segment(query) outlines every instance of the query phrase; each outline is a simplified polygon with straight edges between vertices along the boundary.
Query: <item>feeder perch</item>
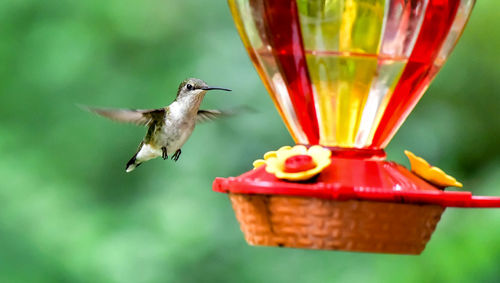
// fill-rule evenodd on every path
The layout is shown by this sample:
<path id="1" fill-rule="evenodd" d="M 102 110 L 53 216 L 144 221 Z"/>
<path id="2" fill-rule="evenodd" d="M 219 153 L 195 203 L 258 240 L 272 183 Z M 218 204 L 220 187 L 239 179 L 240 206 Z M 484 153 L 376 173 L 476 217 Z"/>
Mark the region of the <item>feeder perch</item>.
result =
<path id="1" fill-rule="evenodd" d="M 232 15 L 247 51 L 284 122 L 298 146 L 282 148 L 268 153 L 254 163 L 256 168 L 237 177 L 216 178 L 212 190 L 228 194 L 247 242 L 254 245 L 404 254 L 419 254 L 423 251 L 446 207 L 500 207 L 500 197 L 475 196 L 465 191 L 445 191 L 443 187 L 461 184 L 438 168 L 407 152 L 413 167 L 411 171 L 399 164 L 385 160 L 385 148 L 421 97 L 446 60 L 461 35 L 475 2 L 471 0 L 338 0 L 228 0 Z"/>

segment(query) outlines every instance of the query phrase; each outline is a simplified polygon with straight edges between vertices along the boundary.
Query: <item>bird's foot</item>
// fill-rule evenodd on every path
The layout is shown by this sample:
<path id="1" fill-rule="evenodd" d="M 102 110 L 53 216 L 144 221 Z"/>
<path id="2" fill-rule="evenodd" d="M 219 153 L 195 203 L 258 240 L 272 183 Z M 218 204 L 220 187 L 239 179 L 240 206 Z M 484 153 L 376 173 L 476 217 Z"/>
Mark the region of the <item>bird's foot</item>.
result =
<path id="1" fill-rule="evenodd" d="M 181 154 L 181 149 L 178 149 L 171 158 L 172 160 L 177 161 L 179 158 Z"/>
<path id="2" fill-rule="evenodd" d="M 167 148 L 165 147 L 160 148 L 162 149 L 162 157 L 164 160 L 168 159 L 167 150 Z"/>

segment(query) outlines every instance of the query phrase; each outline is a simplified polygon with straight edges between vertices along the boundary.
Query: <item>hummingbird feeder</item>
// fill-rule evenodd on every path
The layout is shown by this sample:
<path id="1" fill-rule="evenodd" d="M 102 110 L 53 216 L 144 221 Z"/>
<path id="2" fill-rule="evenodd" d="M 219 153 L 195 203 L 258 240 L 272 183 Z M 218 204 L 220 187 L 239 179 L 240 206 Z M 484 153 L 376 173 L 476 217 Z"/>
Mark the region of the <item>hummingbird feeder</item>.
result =
<path id="1" fill-rule="evenodd" d="M 445 186 L 462 186 L 454 178 L 409 152 L 411 171 L 396 163 L 385 160 L 384 149 L 421 97 L 448 57 L 466 25 L 475 0 L 228 0 L 230 9 L 237 28 L 248 53 L 284 122 L 297 145 L 293 147 L 288 146 L 266 153 L 263 158 L 254 162 L 254 169 L 237 177 L 217 178 L 213 185 L 214 191 L 228 194 L 248 244 L 259 245 L 387 253 L 420 254 L 429 240 L 446 207 L 500 207 L 500 197 L 475 196 L 465 191 L 444 191 Z"/>

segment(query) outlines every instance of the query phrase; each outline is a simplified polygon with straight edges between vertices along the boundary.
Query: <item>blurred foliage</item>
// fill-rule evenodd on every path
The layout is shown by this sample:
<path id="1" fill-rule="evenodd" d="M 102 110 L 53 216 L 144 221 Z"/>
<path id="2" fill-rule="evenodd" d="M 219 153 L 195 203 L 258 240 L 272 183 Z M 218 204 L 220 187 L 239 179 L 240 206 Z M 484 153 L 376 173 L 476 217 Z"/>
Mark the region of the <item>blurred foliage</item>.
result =
<path id="1" fill-rule="evenodd" d="M 211 182 L 217 176 L 235 176 L 251 168 L 251 162 L 267 151 L 292 142 L 245 52 L 224 1 L 124 0 L 53 1 L 3 0 L 0 5 L 0 282 L 369 282 L 465 282 L 469 281 L 498 282 L 500 254 L 500 210 L 447 209 L 431 241 L 421 256 L 405 256 L 251 247 L 245 243 L 226 196 L 211 191 Z M 477 5 L 460 43 L 422 100 L 388 148 L 388 158 L 407 164 L 402 151 L 407 148 L 454 175 L 476 194 L 500 195 L 500 119 L 498 106 L 500 89 L 500 35 L 497 0 L 480 0 Z M 232 94 L 216 93 L 206 96 L 205 108 L 228 108 L 239 105 L 251 105 L 259 112 L 199 126 L 185 146 L 180 162 L 153 160 L 130 174 L 124 173 L 124 165 L 133 153 L 145 129 L 113 123 L 79 110 L 74 103 L 103 106 L 149 108 L 172 102 L 178 82 L 189 76 L 199 77 L 212 84 L 232 88 Z"/>

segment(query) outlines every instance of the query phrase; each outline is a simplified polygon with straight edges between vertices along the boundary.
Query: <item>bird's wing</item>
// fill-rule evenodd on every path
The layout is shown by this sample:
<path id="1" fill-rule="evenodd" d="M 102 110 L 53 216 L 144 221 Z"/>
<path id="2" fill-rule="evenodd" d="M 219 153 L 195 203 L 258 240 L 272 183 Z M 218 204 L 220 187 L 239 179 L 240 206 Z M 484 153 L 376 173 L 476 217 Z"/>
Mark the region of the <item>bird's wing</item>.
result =
<path id="1" fill-rule="evenodd" d="M 216 110 L 198 110 L 197 115 L 197 121 L 195 122 L 200 123 L 205 122 L 212 121 L 218 118 L 231 115 L 232 113 L 224 111 Z"/>
<path id="2" fill-rule="evenodd" d="M 126 123 L 130 123 L 138 125 L 147 125 L 155 118 L 160 118 L 157 116 L 162 116 L 166 113 L 164 109 L 137 110 L 131 109 L 115 109 L 99 108 L 84 106 L 82 108 L 117 122 Z"/>
<path id="3" fill-rule="evenodd" d="M 242 113 L 247 112 L 256 112 L 255 110 L 250 107 L 246 106 L 241 106 L 236 108 L 223 110 L 224 111 L 218 110 L 198 110 L 197 115 L 197 123 L 212 121 L 219 118 L 231 116 Z"/>

